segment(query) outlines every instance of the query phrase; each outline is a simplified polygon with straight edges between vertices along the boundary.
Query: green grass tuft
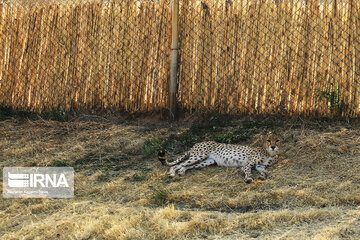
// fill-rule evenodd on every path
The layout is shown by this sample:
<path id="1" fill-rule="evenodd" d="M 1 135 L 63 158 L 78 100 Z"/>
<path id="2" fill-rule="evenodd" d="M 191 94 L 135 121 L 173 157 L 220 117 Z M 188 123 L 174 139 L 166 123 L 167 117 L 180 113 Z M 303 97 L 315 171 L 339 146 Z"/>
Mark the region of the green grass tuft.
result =
<path id="1" fill-rule="evenodd" d="M 161 186 L 155 187 L 153 186 L 149 186 L 151 193 L 149 197 L 149 202 L 157 206 L 163 206 L 169 203 L 169 199 L 170 193 L 168 190 Z"/>
<path id="2" fill-rule="evenodd" d="M 145 155 L 147 156 L 152 155 L 158 152 L 158 151 L 162 146 L 162 140 L 158 138 L 153 138 L 145 141 L 144 144 L 141 149 L 141 154 Z"/>
<path id="3" fill-rule="evenodd" d="M 250 139 L 251 135 L 250 133 L 246 132 L 241 132 L 243 133 L 237 132 L 229 131 L 221 135 L 215 137 L 214 140 L 221 143 L 225 143 L 234 144 L 242 142 L 247 140 Z"/>
<path id="4" fill-rule="evenodd" d="M 69 165 L 66 160 L 55 159 L 55 161 L 54 159 L 50 166 L 53 167 L 65 167 L 69 166 Z"/>
<path id="5" fill-rule="evenodd" d="M 147 180 L 147 179 L 146 175 L 139 175 L 136 173 L 134 174 L 130 177 L 126 177 L 125 180 L 133 182 L 139 182 Z"/>

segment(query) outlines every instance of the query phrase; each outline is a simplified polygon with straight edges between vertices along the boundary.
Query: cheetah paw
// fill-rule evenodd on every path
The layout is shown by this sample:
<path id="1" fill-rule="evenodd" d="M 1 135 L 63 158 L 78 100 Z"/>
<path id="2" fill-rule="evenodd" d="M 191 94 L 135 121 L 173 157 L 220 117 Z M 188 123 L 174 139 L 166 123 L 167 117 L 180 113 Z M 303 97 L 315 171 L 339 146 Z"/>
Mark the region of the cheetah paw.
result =
<path id="1" fill-rule="evenodd" d="M 260 180 L 265 180 L 267 178 L 267 174 L 266 173 L 262 173 L 259 177 Z"/>
<path id="2" fill-rule="evenodd" d="M 183 170 L 179 170 L 178 173 L 179 176 L 184 176 L 185 175 L 185 171 Z"/>
<path id="3" fill-rule="evenodd" d="M 254 180 L 252 178 L 248 178 L 244 181 L 248 184 L 250 183 Z"/>
<path id="4" fill-rule="evenodd" d="M 175 177 L 175 173 L 168 173 L 168 178 L 174 178 Z"/>

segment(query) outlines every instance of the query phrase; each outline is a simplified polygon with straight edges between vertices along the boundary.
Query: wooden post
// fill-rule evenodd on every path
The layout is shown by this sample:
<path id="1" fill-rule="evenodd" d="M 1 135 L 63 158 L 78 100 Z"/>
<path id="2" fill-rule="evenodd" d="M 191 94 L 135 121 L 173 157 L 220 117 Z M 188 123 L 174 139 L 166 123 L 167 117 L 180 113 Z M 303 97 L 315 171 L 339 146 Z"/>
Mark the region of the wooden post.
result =
<path id="1" fill-rule="evenodd" d="M 169 95 L 169 118 L 171 121 L 175 119 L 176 115 L 176 106 L 177 98 L 176 100 L 177 86 L 177 82 L 178 50 L 178 27 L 179 5 L 179 0 L 172 0 L 171 2 L 172 6 L 171 7 L 172 11 L 171 15 L 172 19 L 171 32 L 172 30 L 171 39 L 171 67 L 170 72 Z"/>

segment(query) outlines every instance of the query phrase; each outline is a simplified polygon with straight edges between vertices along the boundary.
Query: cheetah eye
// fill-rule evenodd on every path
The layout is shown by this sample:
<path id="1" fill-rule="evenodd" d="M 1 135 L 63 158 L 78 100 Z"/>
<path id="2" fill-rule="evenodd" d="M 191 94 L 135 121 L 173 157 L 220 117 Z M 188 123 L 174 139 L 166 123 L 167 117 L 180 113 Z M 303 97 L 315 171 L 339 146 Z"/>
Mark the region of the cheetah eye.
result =
<path id="1" fill-rule="evenodd" d="M 271 142 L 268 138 L 267 142 L 270 143 Z"/>
<path id="2" fill-rule="evenodd" d="M 277 139 L 276 142 L 277 143 L 281 140 Z"/>

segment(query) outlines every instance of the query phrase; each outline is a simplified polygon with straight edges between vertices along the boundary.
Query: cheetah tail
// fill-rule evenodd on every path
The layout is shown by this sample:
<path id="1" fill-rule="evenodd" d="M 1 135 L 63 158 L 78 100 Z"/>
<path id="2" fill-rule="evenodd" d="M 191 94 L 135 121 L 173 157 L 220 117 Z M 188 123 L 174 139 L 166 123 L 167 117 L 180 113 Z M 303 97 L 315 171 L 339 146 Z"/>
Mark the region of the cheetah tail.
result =
<path id="1" fill-rule="evenodd" d="M 170 166 L 169 165 L 166 158 L 166 151 L 162 149 L 163 150 L 159 150 L 158 153 L 158 157 L 159 161 L 163 164 L 161 165 L 166 165 Z"/>
<path id="2" fill-rule="evenodd" d="M 162 164 L 163 165 L 169 166 L 173 166 L 189 158 L 190 156 L 190 151 L 186 152 L 183 156 L 179 157 L 177 160 L 170 162 L 167 161 L 166 152 L 165 150 L 159 150 L 158 154 L 158 158 L 159 160 Z"/>

